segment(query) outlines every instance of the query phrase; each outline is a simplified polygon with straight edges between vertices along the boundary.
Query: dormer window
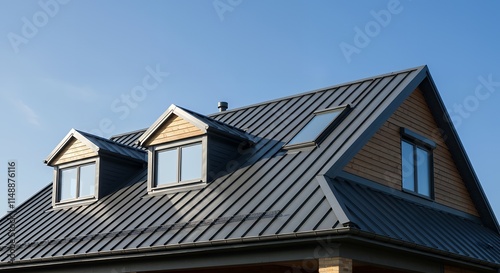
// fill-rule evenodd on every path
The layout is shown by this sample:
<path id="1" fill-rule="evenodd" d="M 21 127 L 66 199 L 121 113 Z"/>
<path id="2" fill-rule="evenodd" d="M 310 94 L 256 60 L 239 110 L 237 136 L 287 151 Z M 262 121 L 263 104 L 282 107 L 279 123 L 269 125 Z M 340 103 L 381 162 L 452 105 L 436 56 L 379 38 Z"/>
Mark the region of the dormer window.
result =
<path id="1" fill-rule="evenodd" d="M 173 146 L 174 147 L 167 146 L 163 148 L 160 146 L 155 149 L 155 171 L 155 186 L 160 187 L 170 185 L 176 183 L 186 183 L 201 182 L 203 178 L 204 167 L 202 153 L 203 149 L 202 142 L 197 142 Z"/>
<path id="2" fill-rule="evenodd" d="M 165 112 L 154 124 L 150 126 L 138 140 L 139 145 L 148 149 L 148 193 L 154 195 L 200 189 L 219 177 L 227 168 L 227 164 L 236 157 L 242 155 L 237 151 L 253 144 L 248 135 L 242 130 L 194 112 L 172 105 Z"/>
<path id="3" fill-rule="evenodd" d="M 121 144 L 93 135 L 72 129 L 68 134 L 52 152 L 45 161 L 46 164 L 54 168 L 53 192 L 52 204 L 54 208 L 86 205 L 90 204 L 116 190 L 127 182 L 131 176 L 136 175 L 139 171 L 145 167 L 146 159 L 146 153 L 145 151 Z"/>
<path id="4" fill-rule="evenodd" d="M 59 171 L 58 186 L 57 184 L 59 195 L 58 193 L 58 198 L 60 202 L 64 202 L 73 200 L 77 200 L 89 198 L 93 198 L 95 194 L 95 189 L 97 177 L 96 174 L 96 166 L 95 162 L 82 165 L 72 167 L 62 168 Z"/>

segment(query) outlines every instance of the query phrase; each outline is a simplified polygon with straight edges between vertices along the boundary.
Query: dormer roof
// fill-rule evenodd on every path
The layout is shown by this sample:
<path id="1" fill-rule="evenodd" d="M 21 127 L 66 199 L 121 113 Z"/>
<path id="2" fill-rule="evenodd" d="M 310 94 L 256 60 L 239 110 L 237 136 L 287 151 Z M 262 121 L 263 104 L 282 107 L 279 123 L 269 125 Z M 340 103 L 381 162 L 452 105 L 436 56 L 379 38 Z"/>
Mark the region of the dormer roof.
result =
<path id="1" fill-rule="evenodd" d="M 146 152 L 142 150 L 125 145 L 94 135 L 74 129 L 71 129 L 69 132 L 44 161 L 45 164 L 52 166 L 62 163 L 78 160 L 78 156 L 84 154 L 88 157 L 96 156 L 106 154 L 120 157 L 136 161 L 146 161 Z M 68 156 L 62 161 L 60 160 L 69 147 L 77 143 L 84 146 L 81 152 L 77 156 Z"/>
<path id="2" fill-rule="evenodd" d="M 154 137 L 163 132 L 160 131 L 166 126 L 164 125 L 175 118 L 179 118 L 191 124 L 193 128 L 188 129 L 193 133 L 189 135 L 200 135 L 210 133 L 214 133 L 220 135 L 225 136 L 238 141 L 247 141 L 251 142 L 251 136 L 244 131 L 240 129 L 225 123 L 187 109 L 172 104 L 144 133 L 137 141 L 139 145 L 144 147 L 149 146 Z"/>

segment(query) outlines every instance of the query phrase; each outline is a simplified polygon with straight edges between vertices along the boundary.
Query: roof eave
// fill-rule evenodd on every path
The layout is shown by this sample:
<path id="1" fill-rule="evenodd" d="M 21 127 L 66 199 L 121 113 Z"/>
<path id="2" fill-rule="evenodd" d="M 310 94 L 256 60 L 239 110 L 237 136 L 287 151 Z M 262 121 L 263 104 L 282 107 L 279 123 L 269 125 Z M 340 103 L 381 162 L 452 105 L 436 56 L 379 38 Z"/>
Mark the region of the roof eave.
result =
<path id="1" fill-rule="evenodd" d="M 141 258 L 146 256 L 151 257 L 159 257 L 167 255 L 185 254 L 186 255 L 193 253 L 211 252 L 215 250 L 230 250 L 234 251 L 236 243 L 241 248 L 253 248 L 257 246 L 276 246 L 301 243 L 317 243 L 323 239 L 328 240 L 334 240 L 339 242 L 355 242 L 363 245 L 376 246 L 401 251 L 458 264 L 490 271 L 500 269 L 500 264 L 490 262 L 418 245 L 413 243 L 402 241 L 350 227 L 343 227 L 329 230 L 295 233 L 287 235 L 276 235 L 260 236 L 257 238 L 236 238 L 210 242 L 182 244 L 178 244 L 167 246 L 157 246 L 124 250 L 104 252 L 87 253 L 70 257 L 54 257 L 19 261 L 11 264 L 0 265 L 0 271 L 27 268 L 34 269 L 38 267 L 57 266 L 86 262 L 113 261 L 118 261 L 126 259 Z"/>

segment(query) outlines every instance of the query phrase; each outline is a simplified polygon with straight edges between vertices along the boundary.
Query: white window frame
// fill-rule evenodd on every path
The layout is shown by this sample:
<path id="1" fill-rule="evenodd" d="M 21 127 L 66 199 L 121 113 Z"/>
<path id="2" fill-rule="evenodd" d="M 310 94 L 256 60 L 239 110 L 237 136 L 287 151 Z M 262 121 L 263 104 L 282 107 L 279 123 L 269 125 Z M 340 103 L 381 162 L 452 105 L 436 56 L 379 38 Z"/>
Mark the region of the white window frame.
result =
<path id="1" fill-rule="evenodd" d="M 82 205 L 93 202 L 97 200 L 99 188 L 98 186 L 99 180 L 99 173 L 100 159 L 97 157 L 77 161 L 69 163 L 59 165 L 54 168 L 54 177 L 53 188 L 56 190 L 53 190 L 53 207 L 62 207 L 67 206 Z M 95 164 L 94 195 L 90 196 L 78 197 L 69 199 L 61 200 L 60 195 L 60 185 L 61 171 L 65 169 L 86 166 L 84 165 Z M 80 184 L 78 180 L 77 185 Z"/>
<path id="2" fill-rule="evenodd" d="M 207 135 L 195 138 L 157 145 L 149 147 L 148 156 L 148 194 L 178 192 L 202 188 L 206 185 L 207 179 Z M 169 184 L 157 185 L 157 166 L 157 152 L 158 152 L 174 148 L 178 148 L 191 145 L 197 143 L 201 143 L 202 151 L 202 167 L 200 179 L 173 182 Z M 178 162 L 177 173 L 179 170 L 181 162 Z M 178 172 L 177 176 L 179 176 Z"/>

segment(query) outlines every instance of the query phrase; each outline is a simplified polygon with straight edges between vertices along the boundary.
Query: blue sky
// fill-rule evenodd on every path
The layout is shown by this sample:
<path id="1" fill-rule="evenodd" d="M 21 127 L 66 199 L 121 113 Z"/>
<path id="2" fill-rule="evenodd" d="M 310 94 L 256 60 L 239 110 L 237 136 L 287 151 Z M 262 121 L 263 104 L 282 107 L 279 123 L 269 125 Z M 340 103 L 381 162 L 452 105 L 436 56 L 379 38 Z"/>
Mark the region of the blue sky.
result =
<path id="1" fill-rule="evenodd" d="M 17 159 L 19 166 L 18 203 L 25 200 L 52 181 L 52 169 L 42 162 L 72 127 L 106 136 L 148 127 L 172 103 L 206 114 L 217 112 L 217 101 L 229 101 L 229 107 L 233 108 L 427 63 L 446 106 L 453 117 L 458 132 L 496 215 L 500 215 L 499 183 L 500 155 L 500 50 L 499 15 L 500 5 L 499 1 L 418 1 L 402 0 L 358 1 L 240 0 L 146 1 L 46 0 L 34 1 L 4 0 L 0 3 L 0 117 L 2 128 L 0 136 L 0 162 L 5 165 L 4 176 L 8 159 Z M 0 188 L 0 215 L 6 211 L 6 186 Z"/>

